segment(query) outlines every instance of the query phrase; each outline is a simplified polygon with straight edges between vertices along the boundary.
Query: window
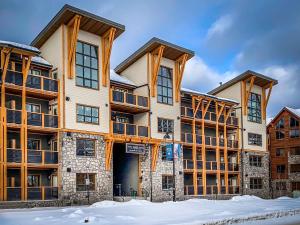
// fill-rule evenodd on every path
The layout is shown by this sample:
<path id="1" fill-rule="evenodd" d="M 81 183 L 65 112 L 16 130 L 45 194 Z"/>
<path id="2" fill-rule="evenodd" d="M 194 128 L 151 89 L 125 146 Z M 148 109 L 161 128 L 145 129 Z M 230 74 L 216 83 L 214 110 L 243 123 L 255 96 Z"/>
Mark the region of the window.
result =
<path id="1" fill-rule="evenodd" d="M 299 121 L 294 118 L 295 117 L 290 117 L 290 127 L 299 127 Z"/>
<path id="2" fill-rule="evenodd" d="M 291 164 L 290 167 L 290 172 L 292 173 L 296 173 L 300 172 L 300 164 Z"/>
<path id="3" fill-rule="evenodd" d="M 284 149 L 282 148 L 277 148 L 276 151 L 276 155 L 277 157 L 284 156 Z"/>
<path id="4" fill-rule="evenodd" d="M 262 135 L 258 134 L 250 133 L 248 133 L 248 143 L 249 145 L 253 145 L 262 146 Z"/>
<path id="5" fill-rule="evenodd" d="M 76 155 L 79 156 L 94 156 L 95 154 L 95 140 L 89 139 L 77 139 L 76 142 Z"/>
<path id="6" fill-rule="evenodd" d="M 40 175 L 36 174 L 37 175 L 28 175 L 27 178 L 27 186 L 30 187 L 39 187 L 40 185 Z"/>
<path id="7" fill-rule="evenodd" d="M 34 69 L 30 69 L 29 72 L 29 74 L 34 75 L 40 76 L 41 74 L 41 70 Z"/>
<path id="8" fill-rule="evenodd" d="M 289 133 L 290 138 L 298 138 L 299 136 L 299 130 L 290 130 Z"/>
<path id="9" fill-rule="evenodd" d="M 249 158 L 250 166 L 261 167 L 262 165 L 262 157 L 260 156 L 252 155 L 251 154 Z"/>
<path id="10" fill-rule="evenodd" d="M 77 122 L 86 123 L 99 124 L 99 109 L 100 108 L 96 107 L 81 105 L 77 105 Z"/>
<path id="11" fill-rule="evenodd" d="M 277 173 L 285 173 L 285 165 L 277 165 Z"/>
<path id="12" fill-rule="evenodd" d="M 163 132 L 167 133 L 168 132 L 172 132 L 173 130 L 173 122 L 174 122 L 173 120 L 158 118 L 158 132 Z"/>
<path id="13" fill-rule="evenodd" d="M 277 129 L 284 128 L 284 118 L 282 118 L 277 122 L 276 127 Z"/>
<path id="14" fill-rule="evenodd" d="M 276 190 L 287 190 L 286 182 L 276 182 Z"/>
<path id="15" fill-rule="evenodd" d="M 88 191 L 86 190 L 94 191 L 95 189 L 95 174 L 80 173 L 76 173 L 76 190 L 79 191 Z M 88 183 L 89 181 L 89 185 L 87 185 Z"/>
<path id="16" fill-rule="evenodd" d="M 174 180 L 172 175 L 162 175 L 162 190 L 170 190 L 175 186 L 173 185 L 174 181 L 173 183 Z"/>
<path id="17" fill-rule="evenodd" d="M 27 149 L 32 150 L 41 150 L 40 147 L 40 140 L 38 139 L 33 139 L 29 138 L 27 141 Z"/>
<path id="18" fill-rule="evenodd" d="M 173 92 L 172 69 L 166 67 L 160 66 L 157 79 L 157 95 L 158 101 L 159 103 L 163 103 L 171 105 L 173 104 Z"/>
<path id="19" fill-rule="evenodd" d="M 98 47 L 85 43 L 78 41 L 77 40 L 76 53 L 76 85 L 84 87 L 86 87 L 94 89 L 98 89 Z"/>
<path id="20" fill-rule="evenodd" d="M 262 178 L 250 178 L 250 189 L 262 189 Z"/>
<path id="21" fill-rule="evenodd" d="M 250 93 L 248 101 L 248 120 L 252 122 L 261 123 L 261 96 L 259 94 L 251 93 Z"/>
<path id="22" fill-rule="evenodd" d="M 299 190 L 300 190 L 300 182 L 292 182 L 291 185 L 292 183 L 291 187 L 292 185 L 292 191 Z"/>
<path id="23" fill-rule="evenodd" d="M 300 146 L 296 147 L 294 147 L 290 148 L 290 154 L 293 155 L 300 155 Z"/>
<path id="24" fill-rule="evenodd" d="M 26 111 L 29 112 L 36 113 L 40 113 L 41 111 L 41 105 L 38 104 L 26 103 Z"/>
<path id="25" fill-rule="evenodd" d="M 283 131 L 276 131 L 276 139 L 283 139 L 284 137 L 285 136 Z"/>

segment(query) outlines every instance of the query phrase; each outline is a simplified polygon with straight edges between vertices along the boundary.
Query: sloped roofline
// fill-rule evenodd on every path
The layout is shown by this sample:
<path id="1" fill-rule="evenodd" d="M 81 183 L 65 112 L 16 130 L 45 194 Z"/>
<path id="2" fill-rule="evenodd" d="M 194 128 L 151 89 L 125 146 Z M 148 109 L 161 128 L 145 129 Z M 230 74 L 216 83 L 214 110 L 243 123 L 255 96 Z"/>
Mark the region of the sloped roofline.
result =
<path id="1" fill-rule="evenodd" d="M 273 125 L 273 121 L 277 120 L 278 117 L 285 111 L 287 111 L 293 115 L 297 118 L 300 119 L 300 116 L 296 114 L 292 111 L 291 112 L 290 108 L 285 106 L 285 107 L 282 108 L 279 113 L 277 113 L 275 117 L 271 120 L 267 126 L 268 128 L 272 123 Z"/>

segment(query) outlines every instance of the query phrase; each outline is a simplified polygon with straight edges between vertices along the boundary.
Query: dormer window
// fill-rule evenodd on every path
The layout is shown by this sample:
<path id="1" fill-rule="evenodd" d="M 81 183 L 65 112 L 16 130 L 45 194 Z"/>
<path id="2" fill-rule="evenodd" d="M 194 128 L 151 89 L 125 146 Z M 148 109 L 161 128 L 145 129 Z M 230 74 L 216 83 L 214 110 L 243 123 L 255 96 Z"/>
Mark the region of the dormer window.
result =
<path id="1" fill-rule="evenodd" d="M 93 89 L 98 89 L 99 85 L 98 78 L 98 47 L 79 41 L 77 41 L 76 52 L 76 85 L 78 86 L 85 87 Z"/>
<path id="2" fill-rule="evenodd" d="M 282 118 L 277 122 L 276 127 L 277 129 L 284 128 L 284 119 Z"/>

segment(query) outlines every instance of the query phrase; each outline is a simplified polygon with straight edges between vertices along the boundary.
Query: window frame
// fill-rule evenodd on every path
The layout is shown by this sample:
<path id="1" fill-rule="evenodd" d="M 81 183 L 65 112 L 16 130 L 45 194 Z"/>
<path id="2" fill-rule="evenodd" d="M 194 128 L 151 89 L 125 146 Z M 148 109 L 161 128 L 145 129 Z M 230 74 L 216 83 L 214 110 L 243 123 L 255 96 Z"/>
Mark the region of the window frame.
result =
<path id="1" fill-rule="evenodd" d="M 278 121 L 275 126 L 276 129 L 284 129 L 284 118 L 282 118 L 279 120 Z"/>
<path id="2" fill-rule="evenodd" d="M 156 89 L 157 98 L 157 102 L 161 104 L 172 105 L 173 105 L 174 101 L 174 94 L 173 73 L 173 69 L 169 67 L 164 66 L 160 65 L 157 77 L 157 82 L 156 86 L 157 90 Z M 163 74 L 162 70 L 168 70 L 170 73 L 170 78 L 169 78 Z M 163 89 L 166 89 L 167 94 L 165 96 L 164 93 Z M 164 79 L 167 79 L 167 84 L 163 83 Z M 172 95 L 169 95 L 169 90 L 171 90 Z M 159 89 L 161 88 L 161 93 L 159 93 Z M 165 103 L 164 98 L 168 99 L 167 100 Z M 171 87 L 169 87 L 169 80 L 170 82 Z M 163 99 L 159 100 L 159 98 L 160 97 Z M 171 102 L 169 102 L 169 99 L 171 99 Z"/>
<path id="3" fill-rule="evenodd" d="M 87 138 L 76 138 L 76 156 L 79 157 L 95 157 L 96 153 L 96 141 L 95 139 Z M 79 152 L 78 149 L 78 141 L 89 141 L 93 142 L 93 154 L 88 154 L 90 155 L 84 154 L 82 155 L 77 153 Z M 86 150 L 83 151 L 86 152 Z"/>
<path id="4" fill-rule="evenodd" d="M 164 191 L 168 191 L 173 190 L 174 186 L 174 176 L 172 175 L 163 174 L 162 177 L 162 190 Z M 171 179 L 171 183 L 170 181 Z M 167 179 L 164 179 L 165 178 Z"/>
<path id="5" fill-rule="evenodd" d="M 248 145 L 251 145 L 258 146 L 262 147 L 263 142 L 262 139 L 262 134 L 252 133 L 249 132 L 248 135 Z M 252 139 L 251 141 L 251 137 L 249 136 L 253 136 Z M 258 140 L 258 136 L 260 139 L 261 140 Z M 254 140 L 255 138 L 256 140 L 256 141 Z"/>
<path id="6" fill-rule="evenodd" d="M 96 191 L 96 173 L 76 173 L 76 192 L 83 192 L 92 191 Z M 91 183 L 91 181 L 88 189 L 86 188 L 87 186 L 85 183 L 85 179 L 87 179 L 87 175 L 89 176 L 89 180 L 91 180 L 90 177 L 91 176 L 93 177 L 94 183 Z M 83 175 L 84 176 L 83 180 L 84 178 L 84 184 L 78 184 L 78 177 L 79 175 Z M 78 185 L 82 186 L 80 187 L 85 187 L 85 190 L 80 190 L 80 188 L 78 188 Z M 93 187 L 93 189 L 90 188 Z"/>
<path id="7" fill-rule="evenodd" d="M 160 117 L 157 117 L 157 129 L 158 133 L 173 133 L 174 129 L 174 120 L 172 119 L 168 119 Z M 160 119 L 162 121 L 167 121 L 167 126 L 168 128 L 167 129 L 169 130 L 165 131 L 164 128 L 163 126 L 161 131 L 159 128 L 160 128 L 160 121 L 159 123 Z M 171 122 L 172 125 L 171 129 L 169 123 Z M 170 131 L 169 129 L 170 127 Z"/>
<path id="8" fill-rule="evenodd" d="M 249 188 L 252 190 L 259 190 L 263 189 L 263 178 L 259 177 L 251 177 L 249 181 Z"/>
<path id="9" fill-rule="evenodd" d="M 299 138 L 300 136 L 300 130 L 298 129 L 292 129 L 290 130 L 289 131 L 289 137 L 293 139 L 294 138 Z"/>
<path id="10" fill-rule="evenodd" d="M 249 165 L 255 167 L 262 167 L 262 156 L 256 155 L 250 155 L 249 158 Z"/>
<path id="11" fill-rule="evenodd" d="M 79 87 L 86 88 L 94 90 L 99 90 L 100 84 L 99 86 L 100 78 L 99 73 L 100 69 L 99 62 L 99 46 L 77 39 L 76 43 L 75 56 L 75 85 Z M 88 66 L 84 65 L 84 57 L 90 57 L 90 66 Z M 88 45 L 90 50 L 90 54 L 89 55 L 84 53 L 84 45 Z M 82 68 L 82 72 L 83 72 L 82 76 L 78 76 L 77 73 L 77 66 L 83 67 Z M 85 68 L 89 69 L 90 71 L 90 76 L 89 78 L 85 78 L 85 71 L 84 73 Z M 96 70 L 97 72 L 97 80 L 92 79 L 92 70 Z M 82 65 L 77 63 L 77 54 L 81 55 L 82 57 Z M 97 61 L 97 68 L 93 68 L 92 65 L 92 59 L 96 59 Z M 82 45 L 82 52 L 78 52 L 77 50 L 79 41 Z M 95 47 L 96 49 L 96 57 L 91 55 L 93 54 L 91 52 L 92 47 Z M 91 86 L 86 86 L 85 83 L 85 79 L 89 80 L 91 82 Z M 83 79 L 82 80 L 83 85 L 78 84 L 77 82 L 77 78 Z M 97 81 L 97 88 L 93 88 L 92 83 L 93 81 Z"/>
<path id="12" fill-rule="evenodd" d="M 261 99 L 261 95 L 256 93 L 250 92 L 249 97 L 247 103 L 247 113 L 248 111 L 247 120 L 250 122 L 252 122 L 261 124 L 262 122 L 262 108 L 261 103 L 262 105 Z M 255 115 L 252 115 L 252 110 L 256 111 L 255 112 Z M 254 100 L 255 98 L 255 102 Z M 257 100 L 258 98 L 258 102 Z M 259 117 L 258 115 L 259 113 Z M 256 97 L 253 97 L 254 96 Z M 257 104 L 254 104 L 255 103 Z M 254 105 L 256 106 L 253 106 Z M 257 119 L 254 119 L 255 118 Z"/>
<path id="13" fill-rule="evenodd" d="M 276 173 L 279 174 L 285 174 L 286 170 L 286 165 L 282 164 L 278 164 L 280 165 L 276 165 Z"/>
<path id="14" fill-rule="evenodd" d="M 283 157 L 285 154 L 285 149 L 283 148 L 277 148 L 276 147 L 275 152 L 276 157 Z M 284 154 L 281 154 L 282 153 Z"/>
<path id="15" fill-rule="evenodd" d="M 100 108 L 98 106 L 94 106 L 82 104 L 77 103 L 76 106 L 76 121 L 77 123 L 81 123 L 93 125 L 99 125 L 100 123 L 100 117 L 99 112 L 100 114 Z M 85 117 L 90 117 L 86 115 L 85 114 L 85 109 L 86 107 L 90 107 L 91 109 L 91 122 L 85 121 Z M 98 119 L 97 123 L 93 122 L 92 117 L 93 119 L 92 113 L 92 109 L 97 109 L 98 113 Z M 84 107 L 84 114 L 78 114 L 78 107 L 80 107 L 80 106 Z M 79 121 L 78 118 L 79 116 L 83 116 L 84 117 L 84 121 Z"/>
<path id="16" fill-rule="evenodd" d="M 300 123 L 295 117 L 291 116 L 290 115 L 289 122 L 289 127 L 292 128 L 299 127 L 299 123 Z M 292 118 L 294 121 L 294 125 L 292 125 Z"/>
<path id="17" fill-rule="evenodd" d="M 278 140 L 283 140 L 285 137 L 285 132 L 280 130 L 277 130 L 275 133 L 275 139 Z M 283 136 L 280 135 L 279 137 L 277 134 L 282 134 Z"/>

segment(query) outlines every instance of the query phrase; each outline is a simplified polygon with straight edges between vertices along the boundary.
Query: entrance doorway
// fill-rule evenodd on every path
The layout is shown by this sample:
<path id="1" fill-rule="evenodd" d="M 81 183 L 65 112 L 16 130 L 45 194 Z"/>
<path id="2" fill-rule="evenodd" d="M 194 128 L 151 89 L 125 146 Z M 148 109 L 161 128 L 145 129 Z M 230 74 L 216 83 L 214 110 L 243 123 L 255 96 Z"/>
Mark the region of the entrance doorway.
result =
<path id="1" fill-rule="evenodd" d="M 131 197 L 137 196 L 139 184 L 138 185 L 139 180 L 138 176 L 139 172 L 139 156 L 136 154 L 126 153 L 126 145 L 121 143 L 115 143 L 113 147 L 113 172 L 114 192 L 114 196 L 133 196 Z"/>

